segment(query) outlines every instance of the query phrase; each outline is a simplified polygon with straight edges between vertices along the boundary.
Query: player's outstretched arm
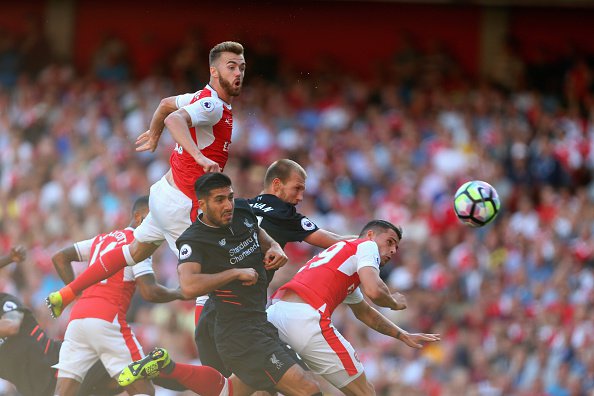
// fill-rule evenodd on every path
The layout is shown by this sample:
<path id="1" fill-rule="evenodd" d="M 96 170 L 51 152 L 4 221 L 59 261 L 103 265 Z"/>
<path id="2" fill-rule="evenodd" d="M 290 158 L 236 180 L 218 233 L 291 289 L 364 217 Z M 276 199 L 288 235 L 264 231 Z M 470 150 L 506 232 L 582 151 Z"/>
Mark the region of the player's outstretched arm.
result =
<path id="1" fill-rule="evenodd" d="M 258 240 L 261 248 L 265 255 L 264 260 L 264 265 L 266 270 L 272 270 L 277 269 L 285 265 L 288 260 L 288 258 L 278 243 L 263 229 L 259 227 Z"/>
<path id="2" fill-rule="evenodd" d="M 159 303 L 164 303 L 180 299 L 184 299 L 180 289 L 173 289 L 165 287 L 157 282 L 154 274 L 147 274 L 137 278 L 136 283 L 143 299 L 150 302 Z"/>
<path id="3" fill-rule="evenodd" d="M 12 248 L 9 254 L 0 258 L 0 268 L 2 268 L 9 264 L 13 262 L 20 263 L 25 259 L 26 255 L 26 251 L 24 247 L 20 246 L 17 246 Z"/>
<path id="4" fill-rule="evenodd" d="M 56 253 L 52 257 L 52 261 L 57 273 L 64 283 L 68 284 L 73 281 L 75 277 L 72 265 L 72 261 L 80 261 L 78 253 L 74 245 L 70 246 L 62 249 Z"/>
<path id="5" fill-rule="evenodd" d="M 364 323 L 369 327 L 381 333 L 397 339 L 403 342 L 411 348 L 422 348 L 423 346 L 422 342 L 432 342 L 440 340 L 440 334 L 409 333 L 392 322 L 364 300 L 356 304 L 348 304 L 357 319 Z"/>
<path id="6" fill-rule="evenodd" d="M 242 281 L 242 285 L 249 286 L 256 284 L 258 277 L 258 273 L 252 268 L 236 268 L 224 271 L 214 274 L 205 274 L 201 272 L 202 264 L 195 262 L 184 262 L 178 265 L 178 272 L 180 283 L 180 287 L 184 298 L 193 298 L 207 294 L 224 285 L 232 281 L 237 280 Z"/>
<path id="7" fill-rule="evenodd" d="M 388 287 L 379 276 L 379 269 L 372 267 L 363 267 L 358 272 L 361 283 L 361 287 L 365 295 L 376 305 L 389 308 L 393 310 L 399 310 L 406 309 L 406 298 L 400 293 L 391 294 Z"/>
<path id="8" fill-rule="evenodd" d="M 343 240 L 354 239 L 359 237 L 355 235 L 339 235 L 330 231 L 323 229 L 319 229 L 304 238 L 305 242 L 311 245 L 326 249 L 335 243 Z"/>
<path id="9" fill-rule="evenodd" d="M 168 97 L 161 100 L 161 101 L 154 113 L 150 123 L 149 129 L 138 137 L 136 141 L 136 151 L 140 152 L 143 151 L 149 151 L 154 152 L 157 146 L 165 126 L 164 120 L 168 115 L 177 110 L 176 101 L 176 97 Z"/>

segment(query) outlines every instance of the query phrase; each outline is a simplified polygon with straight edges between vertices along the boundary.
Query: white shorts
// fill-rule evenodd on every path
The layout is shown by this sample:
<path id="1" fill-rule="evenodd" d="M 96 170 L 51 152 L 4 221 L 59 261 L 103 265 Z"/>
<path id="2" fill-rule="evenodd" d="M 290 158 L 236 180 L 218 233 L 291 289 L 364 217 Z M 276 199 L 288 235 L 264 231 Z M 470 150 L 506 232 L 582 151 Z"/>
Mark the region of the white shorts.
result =
<path id="1" fill-rule="evenodd" d="M 339 389 L 344 387 L 357 378 L 363 373 L 364 369 L 362 364 L 359 360 L 353 347 L 332 324 L 330 318 L 322 316 L 319 312 L 308 304 L 302 303 L 286 302 L 281 300 L 271 305 L 267 310 L 268 319 L 278 329 L 280 338 L 291 346 L 301 357 L 313 372 L 322 376 L 329 382 Z"/>
<path id="2" fill-rule="evenodd" d="M 153 184 L 150 189 L 149 204 L 149 208 L 150 212 L 140 225 L 134 231 L 134 236 L 138 241 L 146 243 L 153 243 L 159 245 L 165 240 L 173 252 L 178 256 L 178 250 L 175 243 L 177 239 L 192 223 L 190 215 L 192 207 L 192 200 L 179 190 L 170 185 L 164 176 L 158 181 Z"/>
<path id="3" fill-rule="evenodd" d="M 59 353 L 59 362 L 53 367 L 58 369 L 58 378 L 72 378 L 81 383 L 89 370 L 97 361 L 101 360 L 109 374 L 113 379 L 122 369 L 133 361 L 144 357 L 144 353 L 134 334 L 129 326 L 121 327 L 116 318 L 112 323 L 101 319 L 93 318 L 74 319 L 69 323 L 65 333 L 64 340 Z"/>

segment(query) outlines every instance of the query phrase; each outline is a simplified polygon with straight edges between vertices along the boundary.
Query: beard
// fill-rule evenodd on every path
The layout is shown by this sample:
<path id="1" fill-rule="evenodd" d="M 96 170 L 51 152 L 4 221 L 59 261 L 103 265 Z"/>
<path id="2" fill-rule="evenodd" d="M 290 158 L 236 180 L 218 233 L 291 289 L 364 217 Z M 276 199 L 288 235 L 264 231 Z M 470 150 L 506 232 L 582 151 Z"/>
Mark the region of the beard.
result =
<path id="1" fill-rule="evenodd" d="M 241 91 L 241 84 L 237 86 L 233 85 L 233 84 L 226 80 L 221 78 L 219 82 L 221 86 L 227 95 L 232 96 L 239 96 L 239 95 Z"/>

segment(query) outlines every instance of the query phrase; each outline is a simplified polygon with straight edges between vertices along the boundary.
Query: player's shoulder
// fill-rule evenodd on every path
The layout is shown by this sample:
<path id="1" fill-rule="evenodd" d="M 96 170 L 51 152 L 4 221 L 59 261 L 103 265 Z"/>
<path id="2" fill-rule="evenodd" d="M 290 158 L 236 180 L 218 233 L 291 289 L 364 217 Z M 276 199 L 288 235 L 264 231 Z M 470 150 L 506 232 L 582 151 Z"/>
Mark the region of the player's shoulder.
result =
<path id="1" fill-rule="evenodd" d="M 224 103 L 212 90 L 207 87 L 195 93 L 194 100 L 193 98 L 192 103 L 198 103 L 205 112 L 212 112 L 223 109 Z"/>
<path id="2" fill-rule="evenodd" d="M 346 242 L 351 245 L 358 248 L 360 247 L 363 248 L 373 248 L 377 249 L 377 243 L 372 240 L 365 238 L 359 238 L 355 239 L 347 240 Z"/>
<path id="3" fill-rule="evenodd" d="M 266 215 L 284 217 L 293 217 L 297 212 L 295 206 L 282 200 L 274 194 L 262 194 L 247 200 L 256 214 L 261 215 Z"/>
<path id="4" fill-rule="evenodd" d="M 248 212 L 253 214 L 253 210 L 248 200 L 249 199 L 241 198 L 235 198 L 234 203 L 235 201 L 235 210 L 244 211 Z"/>
<path id="5" fill-rule="evenodd" d="M 23 306 L 22 302 L 16 296 L 6 293 L 0 293 L 0 316 L 7 312 L 18 310 L 22 310 Z"/>

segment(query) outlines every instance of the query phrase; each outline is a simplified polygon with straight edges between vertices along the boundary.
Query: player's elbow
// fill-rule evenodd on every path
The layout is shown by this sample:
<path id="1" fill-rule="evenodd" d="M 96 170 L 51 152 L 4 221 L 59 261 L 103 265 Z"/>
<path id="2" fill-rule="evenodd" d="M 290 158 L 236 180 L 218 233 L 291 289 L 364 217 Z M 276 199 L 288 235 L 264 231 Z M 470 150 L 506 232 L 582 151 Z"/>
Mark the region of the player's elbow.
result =
<path id="1" fill-rule="evenodd" d="M 175 97 L 166 97 L 161 100 L 158 107 L 159 111 L 166 113 L 164 114 L 169 114 L 177 110 L 176 102 L 175 101 Z"/>
<path id="2" fill-rule="evenodd" d="M 184 299 L 191 299 L 203 294 L 197 287 L 186 282 L 183 282 L 180 278 L 180 287 L 181 293 Z"/>
<path id="3" fill-rule="evenodd" d="M 59 252 L 54 254 L 51 259 L 54 267 L 57 270 L 59 270 L 62 266 L 63 261 L 64 263 L 64 255 L 61 251 Z"/>
<path id="4" fill-rule="evenodd" d="M 160 288 L 155 285 L 149 285 L 151 286 L 140 287 L 139 289 L 141 296 L 145 301 L 152 302 L 160 302 Z"/>
<path id="5" fill-rule="evenodd" d="M 379 305 L 383 305 L 382 303 L 385 298 L 385 294 L 380 288 L 376 287 L 369 287 L 365 289 L 364 288 L 364 293 L 374 304 Z"/>

